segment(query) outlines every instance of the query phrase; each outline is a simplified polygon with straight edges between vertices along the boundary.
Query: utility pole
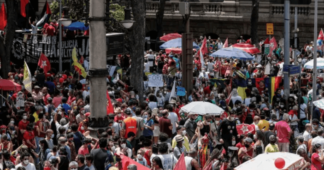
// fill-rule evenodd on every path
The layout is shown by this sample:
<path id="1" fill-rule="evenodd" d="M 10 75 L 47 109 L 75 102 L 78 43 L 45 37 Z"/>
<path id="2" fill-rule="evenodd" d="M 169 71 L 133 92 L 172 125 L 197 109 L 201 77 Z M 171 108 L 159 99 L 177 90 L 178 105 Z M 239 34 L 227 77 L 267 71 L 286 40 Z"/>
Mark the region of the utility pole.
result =
<path id="1" fill-rule="evenodd" d="M 59 72 L 62 72 L 63 68 L 62 70 L 62 59 L 63 55 L 62 50 L 62 29 L 63 31 L 62 26 L 62 21 L 59 21 L 59 56 L 58 54 L 59 58 Z M 59 0 L 59 17 L 61 20 L 62 16 L 62 0 Z"/>
<path id="2" fill-rule="evenodd" d="M 297 40 L 298 34 L 297 36 L 298 30 L 297 32 L 298 27 L 297 29 L 298 23 L 298 7 L 295 7 L 295 17 L 294 30 L 295 30 L 294 33 L 295 31 L 294 36 L 294 45 L 295 49 L 299 48 L 297 46 Z"/>
<path id="3" fill-rule="evenodd" d="M 284 65 L 286 65 L 286 67 L 289 67 L 290 61 L 290 52 L 289 54 L 290 48 L 289 50 L 290 46 L 290 0 L 285 0 L 284 7 L 284 28 L 285 32 L 284 35 Z M 290 91 L 290 89 L 289 72 L 284 72 L 284 97 L 287 104 L 288 100 Z M 288 108 L 288 103 L 287 106 Z"/>
<path id="4" fill-rule="evenodd" d="M 318 18 L 317 20 L 318 8 L 318 0 L 315 0 L 314 7 L 314 38 L 313 45 L 314 43 L 313 50 L 314 50 L 313 55 L 313 81 L 312 85 L 313 89 L 312 100 L 311 102 L 316 101 L 317 100 L 316 93 L 317 85 L 316 87 L 317 71 L 317 24 Z M 313 106 L 313 104 L 311 103 L 311 116 L 310 120 L 312 123 Z"/>
<path id="5" fill-rule="evenodd" d="M 90 122 L 89 126 L 93 128 L 94 127 L 101 127 L 105 126 L 104 118 L 106 117 L 106 107 L 107 103 L 106 92 L 106 77 L 108 73 L 106 66 L 106 35 L 105 22 L 106 18 L 105 13 L 105 6 L 106 8 L 105 0 L 90 0 L 89 19 L 89 30 L 90 28 L 89 41 L 90 41 L 89 46 L 90 63 L 88 77 L 89 75 L 90 95 L 90 107 L 91 113 L 90 118 Z M 93 130 L 91 133 L 95 133 Z"/>

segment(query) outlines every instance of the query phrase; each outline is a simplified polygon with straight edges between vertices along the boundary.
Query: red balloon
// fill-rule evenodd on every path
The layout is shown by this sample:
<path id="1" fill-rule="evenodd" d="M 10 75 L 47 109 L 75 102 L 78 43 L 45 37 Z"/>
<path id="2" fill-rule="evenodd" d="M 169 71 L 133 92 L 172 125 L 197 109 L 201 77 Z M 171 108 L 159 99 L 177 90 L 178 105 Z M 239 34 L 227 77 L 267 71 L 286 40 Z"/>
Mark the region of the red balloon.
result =
<path id="1" fill-rule="evenodd" d="M 285 160 L 282 158 L 278 158 L 275 160 L 275 164 L 276 168 L 280 169 L 284 168 L 285 164 Z"/>
<path id="2" fill-rule="evenodd" d="M 64 78 L 60 78 L 59 81 L 61 83 L 65 82 L 64 81 Z"/>
<path id="3" fill-rule="evenodd" d="M 62 77 L 65 81 L 67 79 L 67 75 L 65 74 L 63 74 Z"/>

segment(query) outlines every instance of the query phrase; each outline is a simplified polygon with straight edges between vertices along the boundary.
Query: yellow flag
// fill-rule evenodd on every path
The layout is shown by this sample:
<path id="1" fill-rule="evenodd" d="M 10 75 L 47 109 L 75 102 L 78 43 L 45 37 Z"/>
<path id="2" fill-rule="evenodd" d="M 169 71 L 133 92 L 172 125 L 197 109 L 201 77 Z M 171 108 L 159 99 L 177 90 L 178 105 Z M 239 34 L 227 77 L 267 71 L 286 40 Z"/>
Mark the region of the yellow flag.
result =
<path id="1" fill-rule="evenodd" d="M 77 63 L 78 61 L 76 48 L 74 47 L 72 51 L 72 57 L 73 63 Z"/>
<path id="2" fill-rule="evenodd" d="M 25 60 L 24 63 L 24 77 L 23 82 L 24 86 L 27 91 L 32 92 L 32 78 L 31 78 L 32 76 L 30 72 L 29 68 Z"/>

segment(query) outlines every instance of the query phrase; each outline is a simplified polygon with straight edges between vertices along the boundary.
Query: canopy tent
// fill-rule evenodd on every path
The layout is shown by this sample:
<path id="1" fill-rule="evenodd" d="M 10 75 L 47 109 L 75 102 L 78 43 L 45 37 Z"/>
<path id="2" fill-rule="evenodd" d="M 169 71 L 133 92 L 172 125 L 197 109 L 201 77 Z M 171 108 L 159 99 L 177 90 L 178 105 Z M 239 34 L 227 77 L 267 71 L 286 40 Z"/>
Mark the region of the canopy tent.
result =
<path id="1" fill-rule="evenodd" d="M 280 170 L 293 170 L 298 169 L 303 159 L 303 158 L 296 154 L 285 152 L 277 152 L 273 153 L 267 153 L 261 154 L 254 158 L 246 162 L 235 168 L 233 169 L 236 170 L 260 170 L 265 169 L 274 170 L 278 170 L 275 165 L 275 161 L 277 158 L 281 158 L 284 159 L 285 163 L 284 167 Z"/>
<path id="2" fill-rule="evenodd" d="M 72 31 L 77 30 L 82 30 L 82 31 L 90 29 L 89 28 L 89 26 L 86 27 L 84 23 L 82 22 L 76 21 L 78 22 L 74 22 L 67 27 L 64 28 Z"/>
<path id="3" fill-rule="evenodd" d="M 212 57 L 216 57 L 230 59 L 237 59 L 246 61 L 247 60 L 254 60 L 254 57 L 249 54 L 246 52 L 240 49 L 231 47 L 227 47 L 229 48 L 223 48 L 211 54 Z"/>
<path id="4" fill-rule="evenodd" d="M 317 58 L 317 69 L 324 69 L 324 59 L 322 58 Z M 314 66 L 313 65 L 314 59 L 311 60 L 306 63 L 305 62 L 304 68 L 307 69 L 313 69 Z"/>
<path id="5" fill-rule="evenodd" d="M 160 46 L 160 49 L 175 48 L 181 48 L 182 46 L 182 38 L 175 38 L 177 39 L 173 39 L 164 43 Z M 199 48 L 199 47 L 194 41 L 193 44 L 193 48 Z"/>
<path id="6" fill-rule="evenodd" d="M 247 43 L 236 43 L 238 44 L 233 44 L 232 47 L 238 48 L 248 53 L 252 54 L 256 54 L 260 53 L 260 50 L 256 47 L 251 44 Z"/>
<path id="7" fill-rule="evenodd" d="M 191 114 L 208 115 L 220 115 L 224 113 L 224 110 L 216 105 L 209 102 L 206 102 L 198 101 L 196 102 L 192 102 L 186 105 L 181 108 L 181 111 Z"/>
<path id="8" fill-rule="evenodd" d="M 10 80 L 4 79 L 0 79 L 0 90 L 7 91 L 20 91 L 21 89 L 21 85 L 18 84 Z"/>
<path id="9" fill-rule="evenodd" d="M 160 40 L 167 42 L 167 41 L 178 38 L 182 38 L 182 35 L 177 33 L 169 33 L 171 34 L 167 34 L 161 37 L 160 36 Z"/>
<path id="10" fill-rule="evenodd" d="M 172 53 L 177 54 L 181 54 L 182 52 L 182 48 L 169 48 L 165 49 L 165 50 L 167 54 L 168 54 L 172 52 Z M 194 49 L 193 48 L 193 52 L 196 52 L 198 50 Z"/>

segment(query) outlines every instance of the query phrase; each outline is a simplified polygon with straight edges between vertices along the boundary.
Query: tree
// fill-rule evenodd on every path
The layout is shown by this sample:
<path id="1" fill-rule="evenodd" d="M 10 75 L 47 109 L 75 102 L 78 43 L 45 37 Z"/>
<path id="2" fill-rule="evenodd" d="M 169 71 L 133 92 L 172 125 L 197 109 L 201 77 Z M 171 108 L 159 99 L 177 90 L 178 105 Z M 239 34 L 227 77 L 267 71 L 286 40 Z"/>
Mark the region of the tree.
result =
<path id="1" fill-rule="evenodd" d="M 7 25 L 5 29 L 5 33 L 4 36 L 0 36 L 0 48 L 1 68 L 1 75 L 3 79 L 8 78 L 8 74 L 11 70 L 10 64 L 11 50 L 15 34 L 17 23 L 16 23 L 18 12 L 20 5 L 20 1 L 18 0 L 5 0 L 6 5 L 7 21 L 8 19 Z"/>
<path id="2" fill-rule="evenodd" d="M 259 0 L 252 0 L 252 5 L 251 22 L 251 33 L 250 31 L 251 36 L 252 44 L 258 44 L 258 26 L 259 10 Z"/>
<path id="3" fill-rule="evenodd" d="M 129 36 L 130 46 L 131 62 L 131 66 L 130 81 L 132 86 L 138 91 L 140 99 L 140 102 L 144 101 L 143 100 L 143 86 L 144 56 L 145 34 L 145 0 L 132 0 L 131 3 L 133 18 L 135 22 L 132 28 Z"/>

